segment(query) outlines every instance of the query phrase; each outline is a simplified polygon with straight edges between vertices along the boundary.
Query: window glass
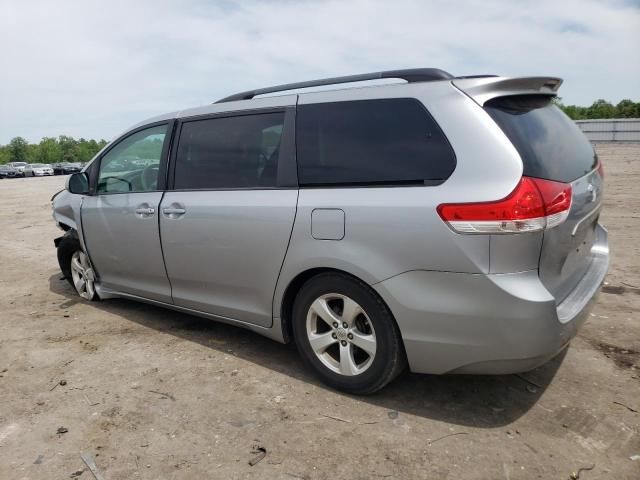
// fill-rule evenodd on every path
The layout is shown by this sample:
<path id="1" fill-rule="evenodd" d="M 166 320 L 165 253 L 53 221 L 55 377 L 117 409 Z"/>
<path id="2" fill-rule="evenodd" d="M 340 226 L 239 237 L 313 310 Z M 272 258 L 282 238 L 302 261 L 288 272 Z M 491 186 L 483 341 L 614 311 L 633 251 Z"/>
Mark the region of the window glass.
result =
<path id="1" fill-rule="evenodd" d="M 277 183 L 278 160 L 285 113 L 270 113 L 216 118 L 185 122 L 182 127 L 178 146 L 175 173 L 175 189 L 207 189 L 230 188 L 275 187 Z"/>
<path id="2" fill-rule="evenodd" d="M 124 139 L 114 147 L 101 159 L 97 189 L 97 193 L 119 193 L 153 191 L 157 189 L 159 166 L 168 126 L 162 125 L 140 131 Z"/>
<path id="3" fill-rule="evenodd" d="M 501 128 L 519 152 L 523 162 L 523 175 L 564 182 L 570 182 L 588 173 L 596 167 L 597 157 L 591 144 L 576 124 L 552 103 L 551 97 L 536 95 L 521 95 L 496 98 L 488 102 L 485 109 Z"/>
<path id="4" fill-rule="evenodd" d="M 414 99 L 382 99 L 303 105 L 298 108 L 296 127 L 299 181 L 301 186 L 328 185 L 440 184 L 448 178 L 455 168 L 455 155 L 445 136 L 421 103 Z"/>

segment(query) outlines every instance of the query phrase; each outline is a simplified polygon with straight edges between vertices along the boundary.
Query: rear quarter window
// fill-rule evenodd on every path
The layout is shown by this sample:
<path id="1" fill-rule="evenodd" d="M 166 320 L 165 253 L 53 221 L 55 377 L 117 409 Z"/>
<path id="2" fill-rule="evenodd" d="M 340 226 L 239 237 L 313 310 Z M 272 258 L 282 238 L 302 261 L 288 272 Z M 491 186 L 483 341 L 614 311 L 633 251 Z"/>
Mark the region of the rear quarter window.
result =
<path id="1" fill-rule="evenodd" d="M 364 186 L 387 185 L 436 185 L 445 181 L 455 169 L 456 162 L 454 152 L 442 131 L 422 104 L 415 99 L 401 98 L 311 104 L 299 106 L 296 121 L 296 133 L 299 182 L 301 186 Z"/>
<path id="2" fill-rule="evenodd" d="M 506 135 L 518 151 L 523 161 L 523 175 L 568 183 L 580 178 L 594 169 L 597 165 L 597 157 L 591 144 L 576 124 L 557 107 L 553 103 L 551 97 L 536 95 L 498 97 L 485 104 L 485 109 Z"/>

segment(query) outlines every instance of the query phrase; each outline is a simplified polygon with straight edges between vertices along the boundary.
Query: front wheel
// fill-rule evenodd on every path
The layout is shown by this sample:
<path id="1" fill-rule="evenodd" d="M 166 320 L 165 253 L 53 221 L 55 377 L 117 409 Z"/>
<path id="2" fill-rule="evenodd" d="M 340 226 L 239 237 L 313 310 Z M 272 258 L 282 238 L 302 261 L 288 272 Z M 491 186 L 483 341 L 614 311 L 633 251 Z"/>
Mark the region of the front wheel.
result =
<path id="1" fill-rule="evenodd" d="M 58 260 L 62 272 L 65 277 L 74 288 L 80 297 L 90 301 L 99 299 L 95 290 L 95 275 L 87 255 L 82 249 L 75 232 L 69 231 L 62 239 L 58 246 L 57 252 Z"/>
<path id="2" fill-rule="evenodd" d="M 368 285 L 350 276 L 336 273 L 326 273 L 314 277 L 305 283 L 296 297 L 293 310 L 293 333 L 299 351 L 304 361 L 331 387 L 355 394 L 370 394 L 382 388 L 396 377 L 407 364 L 399 331 L 389 309 Z"/>

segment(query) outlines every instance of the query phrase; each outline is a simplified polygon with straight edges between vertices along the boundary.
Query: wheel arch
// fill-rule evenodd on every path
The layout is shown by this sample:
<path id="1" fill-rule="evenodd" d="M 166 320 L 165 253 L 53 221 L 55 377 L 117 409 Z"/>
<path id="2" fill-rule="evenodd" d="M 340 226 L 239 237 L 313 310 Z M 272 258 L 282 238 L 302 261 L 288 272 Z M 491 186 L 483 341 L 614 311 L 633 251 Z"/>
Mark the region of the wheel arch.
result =
<path id="1" fill-rule="evenodd" d="M 59 228 L 66 232 L 72 230 L 77 232 L 77 225 L 74 219 L 62 215 L 54 214 L 54 218 Z"/>
<path id="2" fill-rule="evenodd" d="M 292 321 L 292 316 L 293 306 L 298 293 L 304 284 L 306 282 L 317 275 L 325 273 L 333 273 L 348 276 L 368 286 L 373 294 L 384 304 L 391 314 L 394 322 L 399 331 L 399 327 L 392 310 L 387 303 L 371 285 L 371 284 L 354 274 L 347 271 L 336 268 L 325 267 L 310 268 L 298 273 L 295 277 L 290 280 L 282 295 L 281 299 L 278 303 L 278 310 L 283 339 L 287 343 L 293 342 Z"/>

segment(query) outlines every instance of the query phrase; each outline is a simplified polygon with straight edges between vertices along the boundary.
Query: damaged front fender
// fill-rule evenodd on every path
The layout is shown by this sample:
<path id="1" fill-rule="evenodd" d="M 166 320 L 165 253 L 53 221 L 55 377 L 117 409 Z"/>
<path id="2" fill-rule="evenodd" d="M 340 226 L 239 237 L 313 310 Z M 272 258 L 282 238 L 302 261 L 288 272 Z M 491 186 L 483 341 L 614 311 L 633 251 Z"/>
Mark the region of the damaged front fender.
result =
<path id="1" fill-rule="evenodd" d="M 71 229 L 78 231 L 80 230 L 80 214 L 82 198 L 81 196 L 72 194 L 66 190 L 63 190 L 52 197 L 53 217 L 59 227 L 65 231 Z"/>

